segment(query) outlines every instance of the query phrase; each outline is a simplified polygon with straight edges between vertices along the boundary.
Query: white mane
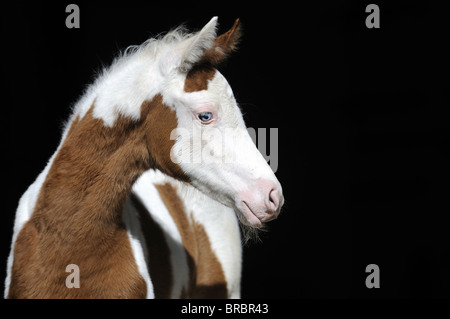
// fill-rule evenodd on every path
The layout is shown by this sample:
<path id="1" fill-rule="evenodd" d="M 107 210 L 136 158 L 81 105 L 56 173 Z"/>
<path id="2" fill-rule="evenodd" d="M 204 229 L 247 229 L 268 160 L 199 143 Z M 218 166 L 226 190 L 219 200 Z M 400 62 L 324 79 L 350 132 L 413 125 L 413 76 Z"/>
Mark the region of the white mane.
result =
<path id="1" fill-rule="evenodd" d="M 120 67 L 127 63 L 129 60 L 134 58 L 139 59 L 147 59 L 156 58 L 162 52 L 186 39 L 192 37 L 196 33 L 189 33 L 187 29 L 182 25 L 166 33 L 163 33 L 155 37 L 147 39 L 146 41 L 139 45 L 132 45 L 128 47 L 115 58 L 107 71 L 111 71 L 112 69 Z"/>
<path id="2" fill-rule="evenodd" d="M 174 71 L 181 72 L 187 72 L 192 64 L 198 61 L 205 49 L 211 47 L 216 34 L 216 18 L 213 18 L 200 32 L 190 33 L 182 26 L 178 27 L 167 33 L 147 40 L 141 45 L 130 46 L 116 57 L 111 65 L 100 72 L 94 83 L 88 86 L 81 98 L 75 105 L 69 123 L 78 117 L 83 118 L 95 101 L 93 116 L 104 121 L 105 126 L 112 126 L 119 114 L 138 120 L 140 116 L 140 106 L 146 100 L 151 100 L 167 83 Z"/>

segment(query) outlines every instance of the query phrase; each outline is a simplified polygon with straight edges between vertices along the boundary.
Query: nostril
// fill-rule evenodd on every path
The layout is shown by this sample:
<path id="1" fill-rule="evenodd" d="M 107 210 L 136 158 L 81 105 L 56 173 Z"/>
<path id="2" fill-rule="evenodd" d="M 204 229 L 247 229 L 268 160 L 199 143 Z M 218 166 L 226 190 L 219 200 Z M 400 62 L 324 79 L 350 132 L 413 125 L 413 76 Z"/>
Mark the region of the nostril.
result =
<path id="1" fill-rule="evenodd" d="M 276 189 L 272 189 L 269 194 L 269 201 L 270 207 L 274 210 L 276 210 L 278 207 L 279 201 Z"/>
<path id="2" fill-rule="evenodd" d="M 274 203 L 274 201 L 272 197 L 272 194 L 273 190 L 272 190 L 269 195 L 269 201 L 272 203 Z"/>

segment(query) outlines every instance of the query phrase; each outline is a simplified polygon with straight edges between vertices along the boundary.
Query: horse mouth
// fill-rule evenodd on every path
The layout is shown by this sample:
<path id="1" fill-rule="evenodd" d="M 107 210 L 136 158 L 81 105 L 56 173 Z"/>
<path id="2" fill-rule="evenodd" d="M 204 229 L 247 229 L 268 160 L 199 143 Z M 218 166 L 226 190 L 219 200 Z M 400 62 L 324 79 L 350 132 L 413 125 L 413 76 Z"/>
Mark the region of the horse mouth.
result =
<path id="1" fill-rule="evenodd" d="M 241 212 L 245 220 L 245 221 L 241 219 L 241 222 L 255 228 L 260 228 L 262 227 L 262 223 L 261 221 L 251 209 L 249 205 L 244 201 L 241 203 L 243 203 Z"/>

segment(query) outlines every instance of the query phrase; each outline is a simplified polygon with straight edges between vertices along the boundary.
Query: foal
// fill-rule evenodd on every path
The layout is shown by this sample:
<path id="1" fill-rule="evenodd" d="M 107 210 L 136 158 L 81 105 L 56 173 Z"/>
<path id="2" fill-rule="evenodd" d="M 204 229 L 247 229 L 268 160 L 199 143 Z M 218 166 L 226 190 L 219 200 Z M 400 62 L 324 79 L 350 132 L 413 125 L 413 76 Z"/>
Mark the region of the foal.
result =
<path id="1" fill-rule="evenodd" d="M 76 105 L 65 129 L 59 146 L 44 170 L 21 198 L 16 214 L 11 252 L 8 261 L 5 298 L 97 298 L 240 297 L 241 250 L 238 220 L 249 227 L 258 229 L 264 223 L 277 217 L 283 203 L 281 186 L 250 138 L 230 87 L 215 67 L 235 49 L 240 35 L 239 20 L 226 33 L 216 37 L 217 18 L 215 16 L 201 31 L 189 34 L 178 28 L 159 39 L 150 39 L 140 46 L 129 49 L 89 87 Z M 71 264 L 79 266 L 80 288 L 68 288 L 66 267 Z M 233 128 L 237 139 L 218 138 L 228 128 Z"/>

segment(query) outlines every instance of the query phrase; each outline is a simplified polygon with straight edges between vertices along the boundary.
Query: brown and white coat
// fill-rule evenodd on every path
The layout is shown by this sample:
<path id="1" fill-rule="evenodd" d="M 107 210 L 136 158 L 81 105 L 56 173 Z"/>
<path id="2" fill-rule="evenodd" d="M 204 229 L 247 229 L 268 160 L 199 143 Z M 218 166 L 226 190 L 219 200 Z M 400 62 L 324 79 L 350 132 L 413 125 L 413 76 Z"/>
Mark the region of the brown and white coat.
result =
<path id="1" fill-rule="evenodd" d="M 238 20 L 228 32 L 216 37 L 217 18 L 213 18 L 201 31 L 189 35 L 177 28 L 160 39 L 151 39 L 142 45 L 128 50 L 90 86 L 77 104 L 63 134 L 61 143 L 44 170 L 21 198 L 17 211 L 6 283 L 5 298 L 189 298 L 240 297 L 241 249 L 238 220 L 254 229 L 277 216 L 283 203 L 281 186 L 246 132 L 242 116 L 227 81 L 215 68 L 236 46 L 240 34 Z M 65 284 L 68 264 L 76 264 L 80 271 L 80 288 L 68 288 Z M 217 137 L 217 132 L 224 133 L 226 128 L 234 128 L 238 133 L 240 143 L 230 143 Z M 228 161 L 229 157 L 239 157 L 239 161 Z M 202 136 L 199 143 L 193 141 L 195 136 Z M 206 153 L 209 161 L 202 160 Z M 201 161 L 194 160 L 200 155 Z"/>

